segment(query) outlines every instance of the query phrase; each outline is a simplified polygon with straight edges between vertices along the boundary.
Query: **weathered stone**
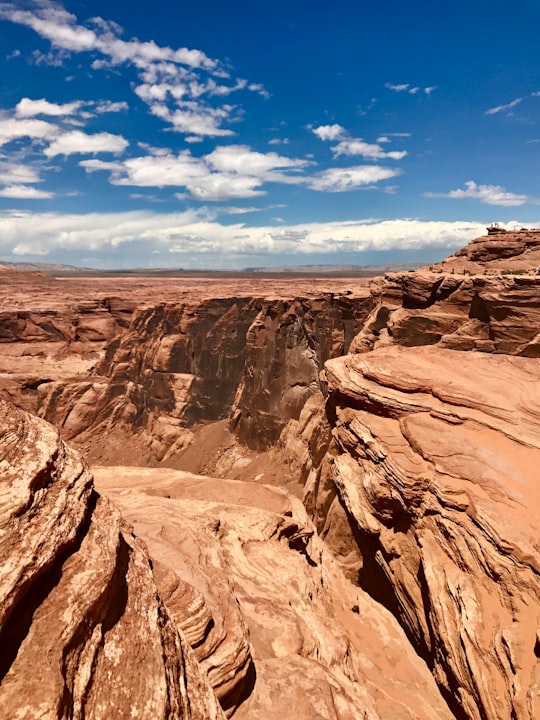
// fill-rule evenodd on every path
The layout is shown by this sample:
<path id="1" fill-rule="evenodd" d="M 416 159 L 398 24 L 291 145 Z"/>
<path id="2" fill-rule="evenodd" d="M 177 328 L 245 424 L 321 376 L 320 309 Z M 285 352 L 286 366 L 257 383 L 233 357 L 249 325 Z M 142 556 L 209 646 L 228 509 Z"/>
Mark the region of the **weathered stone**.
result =
<path id="1" fill-rule="evenodd" d="M 122 522 L 118 510 L 95 492 L 90 473 L 77 454 L 65 446 L 54 427 L 1 401 L 0 410 L 3 419 L 0 437 L 2 475 L 0 485 L 0 634 L 0 717 L 30 719 L 82 718 L 103 719 L 130 717 L 216 719 L 223 717 L 209 684 L 158 595 L 144 548 Z"/>
<path id="2" fill-rule="evenodd" d="M 419 653 L 426 660 L 457 718 L 531 720 L 540 715 L 540 669 L 537 634 L 540 623 L 540 567 L 538 563 L 540 532 L 537 511 L 540 502 L 536 468 L 540 459 L 540 420 L 537 412 L 540 371 L 539 360 L 443 350 L 392 346 L 366 354 L 353 355 L 329 361 L 326 367 L 336 444 L 340 451 L 333 464 L 333 478 L 341 501 L 347 511 L 363 561 L 359 583 L 398 617 Z"/>

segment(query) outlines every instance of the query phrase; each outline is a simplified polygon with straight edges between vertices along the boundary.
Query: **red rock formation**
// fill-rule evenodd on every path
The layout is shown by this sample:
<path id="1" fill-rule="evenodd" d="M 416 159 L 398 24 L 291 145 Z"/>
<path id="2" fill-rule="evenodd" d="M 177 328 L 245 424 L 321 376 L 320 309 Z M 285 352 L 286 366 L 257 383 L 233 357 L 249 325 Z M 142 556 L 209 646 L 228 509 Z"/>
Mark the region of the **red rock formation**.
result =
<path id="1" fill-rule="evenodd" d="M 441 270 L 445 272 L 469 273 L 476 274 L 508 272 L 531 272 L 536 273 L 540 265 L 540 230 L 536 229 L 501 232 L 492 232 L 487 235 L 475 239 L 452 255 L 441 262 L 430 266 L 434 270 Z"/>
<path id="2" fill-rule="evenodd" d="M 76 454 L 65 446 L 52 426 L 0 401 L 0 411 L 3 419 L 0 437 L 1 464 L 0 567 L 0 717 L 5 718 L 87 718 L 108 720 L 112 717 L 190 718 L 201 720 L 223 717 L 208 682 L 157 594 L 147 556 L 139 542 L 121 520 L 118 510 L 94 491 L 91 475 Z"/>
<path id="3" fill-rule="evenodd" d="M 373 283 L 372 292 L 377 303 L 364 327 L 351 345 L 351 352 L 364 352 L 381 346 L 395 343 L 408 346 L 433 345 L 456 350 L 473 350 L 536 357 L 540 357 L 540 276 L 465 276 L 419 272 L 393 274 Z"/>
<path id="4" fill-rule="evenodd" d="M 425 658 L 456 717 L 474 720 L 530 720 L 540 716 L 539 610 L 540 585 L 537 465 L 540 461 L 538 394 L 540 367 L 539 360 L 396 346 L 328 361 L 326 368 L 335 446 L 331 466 L 332 479 L 351 526 L 351 539 L 362 554 L 359 583 L 398 617 L 421 656 Z"/>
<path id="5" fill-rule="evenodd" d="M 98 488 L 117 504 L 149 549 L 158 586 L 173 617 L 181 623 L 224 706 L 239 720 L 269 720 L 286 715 L 297 720 L 359 718 L 448 719 L 452 718 L 424 663 L 416 656 L 394 618 L 367 595 L 348 582 L 315 531 L 300 501 L 279 489 L 252 483 L 201 477 L 170 470 L 103 467 L 96 470 Z M 198 611 L 186 613 L 186 603 Z M 184 591 L 186 581 L 192 588 L 189 594 Z"/>
<path id="6" fill-rule="evenodd" d="M 122 432 L 137 436 L 137 451 L 121 462 L 153 462 L 168 459 L 190 442 L 192 436 L 188 429 L 194 422 L 219 420 L 231 413 L 231 423 L 242 442 L 254 447 L 267 446 L 275 441 L 289 418 L 297 418 L 307 397 L 320 391 L 318 376 L 325 360 L 345 352 L 372 305 L 371 295 L 364 293 L 353 299 L 328 293 L 318 297 L 287 300 L 267 298 L 235 297 L 152 306 L 136 310 L 129 331 L 109 344 L 103 361 L 94 368 L 92 377 L 80 377 L 70 383 L 63 380 L 39 385 L 39 414 L 61 428 L 65 437 L 83 444 L 99 438 L 99 451 L 103 451 L 102 438 L 117 437 Z"/>

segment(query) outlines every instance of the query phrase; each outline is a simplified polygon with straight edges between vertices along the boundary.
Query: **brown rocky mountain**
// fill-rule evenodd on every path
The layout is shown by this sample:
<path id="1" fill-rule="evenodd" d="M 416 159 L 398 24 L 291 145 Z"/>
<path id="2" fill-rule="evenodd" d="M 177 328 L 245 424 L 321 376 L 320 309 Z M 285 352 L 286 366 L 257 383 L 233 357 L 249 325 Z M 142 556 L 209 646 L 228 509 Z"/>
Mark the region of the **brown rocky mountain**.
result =
<path id="1" fill-rule="evenodd" d="M 535 232 L 525 231 L 478 239 L 439 266 L 368 281 L 340 279 L 249 279 L 145 278 L 39 281 L 27 275 L 0 288 L 0 391 L 5 398 L 59 428 L 5 403 L 1 438 L 3 475 L 0 538 L 3 556 L 0 628 L 4 658 L 0 686 L 0 717 L 185 718 L 325 719 L 452 718 L 459 720 L 532 720 L 540 716 L 540 537 L 536 467 L 540 458 L 538 400 L 540 373 Z M 89 461 L 95 485 L 84 461 L 60 440 L 58 432 Z"/>

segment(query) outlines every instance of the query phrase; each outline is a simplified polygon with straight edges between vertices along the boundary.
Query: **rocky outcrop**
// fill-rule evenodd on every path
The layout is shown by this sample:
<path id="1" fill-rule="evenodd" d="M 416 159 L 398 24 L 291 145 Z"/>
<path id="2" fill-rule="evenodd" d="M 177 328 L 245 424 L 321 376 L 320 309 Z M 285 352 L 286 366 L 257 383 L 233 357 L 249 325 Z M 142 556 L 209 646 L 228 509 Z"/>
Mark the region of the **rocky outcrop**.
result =
<path id="1" fill-rule="evenodd" d="M 122 431 L 133 438 L 138 451 L 132 454 L 131 462 L 153 462 L 166 460 L 184 448 L 191 440 L 190 425 L 232 416 L 231 423 L 241 442 L 256 448 L 273 443 L 288 420 L 297 417 L 309 395 L 320 392 L 319 373 L 326 359 L 342 354 L 361 327 L 373 303 L 370 294 L 364 291 L 354 298 L 330 293 L 314 297 L 285 300 L 275 298 L 231 297 L 145 307 L 136 310 L 129 331 L 109 344 L 104 359 L 93 371 L 93 376 L 40 384 L 38 389 L 39 413 L 62 429 L 64 436 L 83 444 L 99 437 L 99 450 L 103 451 L 103 440 Z M 122 463 L 130 463 L 129 458 L 121 457 Z"/>
<path id="2" fill-rule="evenodd" d="M 350 718 L 448 719 L 452 717 L 423 661 L 414 652 L 393 617 L 366 594 L 348 582 L 316 532 L 301 503 L 282 490 L 254 483 L 222 480 L 162 469 L 118 468 L 96 468 L 96 486 L 118 506 L 148 547 L 158 587 L 174 619 L 181 624 L 224 707 L 238 719 L 274 720 L 285 715 L 298 720 L 342 720 Z"/>
<path id="3" fill-rule="evenodd" d="M 540 229 L 525 229 L 509 231 L 502 231 L 496 228 L 488 228 L 488 235 L 477 238 L 440 263 L 433 264 L 429 267 L 433 270 L 440 270 L 444 272 L 471 273 L 518 273 L 529 272 L 536 273 L 540 265 Z"/>
<path id="4" fill-rule="evenodd" d="M 540 582 L 537 466 L 540 460 L 540 421 L 538 412 L 539 360 L 524 358 L 394 346 L 328 361 L 326 369 L 333 440 L 329 472 L 351 528 L 349 543 L 360 551 L 359 583 L 397 616 L 419 654 L 426 660 L 454 714 L 459 720 L 532 720 L 540 715 L 540 608 Z M 321 513 L 326 506 L 326 494 L 312 498 Z"/>
<path id="5" fill-rule="evenodd" d="M 475 350 L 485 352 L 540 357 L 540 276 L 470 276 L 418 272 L 393 274 L 373 282 L 372 291 L 376 305 L 362 330 L 351 344 L 351 352 L 363 352 L 390 344 L 398 344 L 408 346 L 435 345 L 452 350 Z"/>
<path id="6" fill-rule="evenodd" d="M 0 642 L 2 649 L 0 665 L 0 717 L 5 718 L 87 718 L 108 720 L 112 717 L 192 718 L 199 720 L 223 718 L 207 679 L 157 593 L 149 561 L 142 546 L 122 520 L 117 509 L 95 492 L 91 475 L 76 453 L 66 447 L 53 427 L 1 401 L 0 410 L 3 420 L 0 437 L 2 463 L 0 529 Z"/>

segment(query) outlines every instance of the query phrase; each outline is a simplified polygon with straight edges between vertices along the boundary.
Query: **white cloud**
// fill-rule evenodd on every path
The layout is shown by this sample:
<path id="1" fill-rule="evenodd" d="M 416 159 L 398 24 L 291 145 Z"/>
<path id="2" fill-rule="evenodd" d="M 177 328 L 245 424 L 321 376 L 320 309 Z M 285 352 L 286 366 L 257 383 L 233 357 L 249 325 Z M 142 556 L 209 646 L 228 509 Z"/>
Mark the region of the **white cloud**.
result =
<path id="1" fill-rule="evenodd" d="M 379 144 L 375 144 L 367 143 L 360 139 L 351 138 L 341 141 L 331 149 L 335 157 L 342 155 L 349 156 L 360 156 L 371 159 L 381 159 L 385 158 L 399 160 L 407 155 L 407 151 L 395 151 L 385 152 Z"/>
<path id="2" fill-rule="evenodd" d="M 0 197 L 19 199 L 48 199 L 54 197 L 53 193 L 36 189 L 36 188 L 23 185 L 9 185 L 0 189 Z"/>
<path id="3" fill-rule="evenodd" d="M 368 186 L 383 180 L 399 175 L 401 171 L 376 165 L 363 165 L 346 168 L 330 168 L 321 172 L 311 180 L 310 187 L 315 190 L 330 192 L 340 192 L 352 190 L 364 186 Z"/>
<path id="4" fill-rule="evenodd" d="M 107 100 L 102 100 L 97 103 L 95 107 L 95 111 L 100 114 L 107 113 L 113 113 L 127 111 L 129 108 L 128 103 L 124 101 L 115 102 Z"/>
<path id="5" fill-rule="evenodd" d="M 43 140 L 54 138 L 59 132 L 58 126 L 45 121 L 34 119 L 19 119 L 4 115 L 0 115 L 0 146 L 8 143 L 13 140 L 25 137 L 32 139 Z"/>
<path id="6" fill-rule="evenodd" d="M 428 86 L 423 88 L 419 86 L 412 86 L 408 83 L 400 84 L 395 84 L 387 82 L 384 86 L 388 89 L 398 93 L 405 92 L 412 95 L 415 95 L 421 92 L 428 96 L 437 89 L 437 86 Z"/>
<path id="7" fill-rule="evenodd" d="M 262 153 L 251 150 L 247 145 L 219 146 L 205 158 L 208 165 L 221 172 L 231 172 L 253 176 L 269 180 L 278 180 L 282 182 L 290 182 L 292 177 L 281 174 L 276 174 L 275 170 L 293 170 L 303 168 L 309 163 L 305 160 L 285 157 L 274 152 Z"/>
<path id="8" fill-rule="evenodd" d="M 33 168 L 29 166 L 10 161 L 0 160 L 0 174 L 1 182 L 5 184 L 10 184 L 33 183 L 40 182 L 40 177 L 37 171 Z"/>
<path id="9" fill-rule="evenodd" d="M 484 233 L 486 227 L 480 223 L 454 222 L 425 222 L 407 219 L 377 222 L 350 221 L 331 223 L 309 223 L 277 227 L 267 226 L 251 226 L 241 223 L 225 225 L 207 219 L 205 210 L 198 213 L 192 212 L 164 214 L 147 211 L 116 213 L 95 213 L 75 215 L 62 215 L 54 213 L 4 213 L 1 217 L 3 231 L 0 237 L 0 249 L 3 256 L 11 254 L 19 256 L 38 254 L 46 255 L 68 251 L 83 253 L 90 251 L 102 254 L 105 264 L 111 264 L 108 255 L 121 245 L 144 243 L 145 255 L 156 251 L 179 253 L 192 257 L 203 255 L 202 265 L 208 267 L 221 267 L 233 254 L 242 257 L 241 263 L 249 265 L 249 254 L 265 254 L 270 257 L 289 253 L 302 254 L 377 251 L 394 249 L 455 248 Z M 141 263 L 139 259 L 134 259 L 133 264 Z"/>
<path id="10" fill-rule="evenodd" d="M 297 183 L 306 181 L 305 177 L 294 174 L 309 164 L 304 160 L 284 157 L 274 152 L 266 153 L 255 152 L 245 145 L 220 146 L 207 155 L 199 158 L 192 156 L 188 149 L 176 155 L 160 150 L 150 155 L 127 159 L 122 162 L 109 162 L 98 160 L 86 160 L 78 163 L 89 172 L 104 170 L 111 172 L 111 183 L 118 185 L 130 185 L 144 187 L 174 187 L 185 188 L 196 200 L 211 201 L 233 198 L 248 198 L 264 195 L 265 191 L 261 189 L 262 184 L 268 182 Z M 155 150 L 145 146 L 148 151 Z"/>
<path id="11" fill-rule="evenodd" d="M 22 98 L 15 108 L 16 115 L 20 117 L 33 117 L 37 115 L 45 115 L 61 117 L 75 114 L 82 104 L 82 101 L 75 101 L 70 103 L 60 104 L 52 103 L 43 98 L 37 100 L 33 100 L 29 98 Z"/>
<path id="12" fill-rule="evenodd" d="M 45 149 L 44 154 L 50 158 L 58 155 L 85 154 L 92 154 L 102 152 L 109 152 L 117 154 L 123 152 L 129 144 L 122 136 L 104 132 L 89 135 L 79 131 L 71 131 L 61 135 L 56 139 Z"/>
<path id="13" fill-rule="evenodd" d="M 290 142 L 288 138 L 273 138 L 268 141 L 269 146 L 270 145 L 286 145 Z"/>
<path id="14" fill-rule="evenodd" d="M 385 83 L 385 87 L 396 92 L 403 92 L 408 90 L 410 86 L 409 84 L 399 84 Z"/>
<path id="15" fill-rule="evenodd" d="M 469 181 L 465 183 L 465 189 L 456 189 L 444 194 L 432 193 L 426 193 L 426 197 L 438 197 L 456 199 L 476 199 L 486 204 L 498 206 L 520 206 L 528 202 L 539 202 L 525 195 L 507 192 L 504 187 L 492 185 L 478 185 L 473 181 Z"/>
<path id="16" fill-rule="evenodd" d="M 260 212 L 262 208 L 254 207 L 242 207 L 231 206 L 227 207 L 223 207 L 219 209 L 220 214 L 221 213 L 232 215 L 247 214 L 247 213 Z"/>
<path id="17" fill-rule="evenodd" d="M 517 98 L 505 105 L 496 106 L 489 109 L 485 111 L 485 115 L 490 115 L 507 112 L 511 110 L 522 102 L 523 98 Z"/>
<path id="18" fill-rule="evenodd" d="M 140 83 L 134 87 L 136 94 L 149 106 L 150 112 L 171 124 L 174 130 L 193 136 L 229 136 L 232 132 L 221 125 L 238 120 L 238 111 L 230 106 L 215 107 L 209 101 L 218 101 L 234 92 L 243 90 L 269 97 L 262 85 L 249 82 L 245 79 L 230 80 L 229 75 L 220 62 L 207 56 L 204 52 L 194 49 L 161 46 L 153 41 L 125 40 L 121 38 L 122 28 L 116 24 L 99 18 L 92 18 L 86 26 L 79 24 L 76 17 L 58 4 L 49 0 L 30 1 L 30 9 L 20 9 L 9 3 L 0 4 L 0 18 L 31 28 L 51 43 L 52 51 L 46 55 L 40 52 L 35 61 L 61 65 L 70 53 L 86 52 L 96 54 L 90 65 L 95 71 L 111 69 L 123 64 L 135 67 Z M 117 112 L 125 106 L 111 103 L 107 109 L 98 107 L 98 112 Z"/>
<path id="19" fill-rule="evenodd" d="M 327 125 L 312 128 L 312 132 L 318 137 L 322 140 L 330 140 L 330 141 L 338 139 L 346 134 L 344 129 L 341 125 L 337 124 Z"/>

